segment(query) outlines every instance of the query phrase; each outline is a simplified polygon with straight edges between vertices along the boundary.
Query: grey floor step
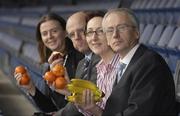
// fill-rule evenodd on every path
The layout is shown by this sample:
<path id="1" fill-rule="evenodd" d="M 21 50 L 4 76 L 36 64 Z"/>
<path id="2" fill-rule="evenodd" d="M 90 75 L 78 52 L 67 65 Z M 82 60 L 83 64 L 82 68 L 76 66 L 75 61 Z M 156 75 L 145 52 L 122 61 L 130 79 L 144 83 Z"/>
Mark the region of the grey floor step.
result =
<path id="1" fill-rule="evenodd" d="M 0 70 L 0 116 L 2 111 L 3 116 L 32 116 L 34 112 L 37 112 L 37 110 L 27 97 L 23 94 L 17 86 L 12 82 L 13 80 L 14 79 L 9 79 L 9 77 L 5 76 Z"/>

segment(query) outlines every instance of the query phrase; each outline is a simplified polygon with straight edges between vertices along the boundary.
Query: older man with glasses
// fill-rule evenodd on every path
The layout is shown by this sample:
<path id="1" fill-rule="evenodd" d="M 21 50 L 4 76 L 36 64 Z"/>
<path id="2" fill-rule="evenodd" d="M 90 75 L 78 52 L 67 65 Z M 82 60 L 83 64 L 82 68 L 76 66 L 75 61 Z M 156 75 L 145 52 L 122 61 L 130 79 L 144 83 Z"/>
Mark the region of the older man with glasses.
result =
<path id="1" fill-rule="evenodd" d="M 102 115 L 105 116 L 137 116 L 144 115 L 142 116 L 157 115 L 177 115 L 176 111 L 175 92 L 173 77 L 170 70 L 168 66 L 164 60 L 160 55 L 153 51 L 147 48 L 146 46 L 139 44 L 140 33 L 139 32 L 139 24 L 137 19 L 133 12 L 128 9 L 124 8 L 117 9 L 113 9 L 107 12 L 104 17 L 102 25 L 103 25 L 103 29 L 106 34 L 107 39 L 108 43 L 114 51 L 120 55 L 120 64 L 124 64 L 123 69 L 118 72 L 123 72 L 117 76 L 117 84 L 113 88 L 112 92 L 106 104 L 104 111 Z"/>

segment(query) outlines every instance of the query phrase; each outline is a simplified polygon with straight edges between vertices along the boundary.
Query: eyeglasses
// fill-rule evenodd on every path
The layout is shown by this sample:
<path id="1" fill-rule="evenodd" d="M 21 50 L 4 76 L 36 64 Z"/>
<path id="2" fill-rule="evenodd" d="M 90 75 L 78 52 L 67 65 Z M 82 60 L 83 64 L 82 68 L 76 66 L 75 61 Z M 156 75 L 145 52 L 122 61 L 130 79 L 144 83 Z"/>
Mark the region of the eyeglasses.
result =
<path id="1" fill-rule="evenodd" d="M 131 25 L 123 24 L 121 24 L 116 27 L 110 27 L 105 30 L 107 36 L 112 36 L 115 30 L 116 31 L 119 33 L 122 33 L 126 31 L 130 28 L 137 28 L 135 26 Z"/>
<path id="2" fill-rule="evenodd" d="M 86 32 L 86 36 L 88 37 L 92 37 L 94 33 L 99 36 L 103 35 L 103 33 L 104 33 L 102 29 L 98 29 L 94 31 L 91 30 Z"/>
<path id="3" fill-rule="evenodd" d="M 70 33 L 69 35 L 68 33 L 68 37 L 71 39 L 75 38 L 75 33 L 77 33 L 79 35 L 84 35 L 85 34 L 85 30 L 83 29 L 79 29 L 75 31 Z"/>

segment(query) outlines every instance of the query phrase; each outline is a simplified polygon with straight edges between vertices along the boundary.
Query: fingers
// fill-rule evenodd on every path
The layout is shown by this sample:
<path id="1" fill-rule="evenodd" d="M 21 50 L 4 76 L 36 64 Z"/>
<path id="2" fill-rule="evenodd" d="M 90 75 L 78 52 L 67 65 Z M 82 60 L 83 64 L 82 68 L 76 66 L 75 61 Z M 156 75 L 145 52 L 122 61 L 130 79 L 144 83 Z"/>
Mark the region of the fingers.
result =
<path id="1" fill-rule="evenodd" d="M 69 74 L 68 76 L 67 70 L 64 66 L 65 70 L 65 73 L 64 78 L 66 79 L 67 83 L 70 83 Z"/>
<path id="2" fill-rule="evenodd" d="M 20 82 L 22 75 L 21 73 L 18 73 L 14 75 L 14 77 L 16 80 L 16 84 L 19 85 L 20 85 Z"/>
<path id="3" fill-rule="evenodd" d="M 62 66 L 64 61 L 63 58 L 61 58 L 54 60 L 51 64 L 50 62 L 50 67 L 51 69 L 57 64 L 61 64 Z"/>
<path id="4" fill-rule="evenodd" d="M 84 105 L 85 106 L 90 106 L 94 104 L 94 100 L 93 93 L 91 90 L 87 89 L 83 91 L 82 98 L 82 102 Z"/>
<path id="5" fill-rule="evenodd" d="M 58 52 L 54 51 L 50 56 L 48 60 L 49 64 L 52 64 L 53 61 L 60 58 L 63 58 L 63 56 L 61 56 L 60 52 Z"/>

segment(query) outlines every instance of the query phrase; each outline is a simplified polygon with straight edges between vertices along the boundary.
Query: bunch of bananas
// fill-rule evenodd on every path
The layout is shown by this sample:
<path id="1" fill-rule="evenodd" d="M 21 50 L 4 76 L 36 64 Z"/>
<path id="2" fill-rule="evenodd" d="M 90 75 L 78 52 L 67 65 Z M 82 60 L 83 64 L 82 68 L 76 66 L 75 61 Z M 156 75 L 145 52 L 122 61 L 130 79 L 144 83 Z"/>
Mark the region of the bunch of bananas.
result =
<path id="1" fill-rule="evenodd" d="M 67 85 L 67 88 L 70 93 L 71 91 L 71 96 L 67 96 L 67 100 L 70 102 L 74 102 L 76 101 L 80 103 L 81 103 L 81 98 L 82 94 L 85 89 L 89 89 L 93 92 L 94 98 L 94 99 L 97 103 L 97 101 L 101 101 L 100 100 L 103 96 L 103 92 L 99 90 L 97 86 L 93 83 L 89 81 L 80 79 L 71 79 L 71 83 Z"/>

